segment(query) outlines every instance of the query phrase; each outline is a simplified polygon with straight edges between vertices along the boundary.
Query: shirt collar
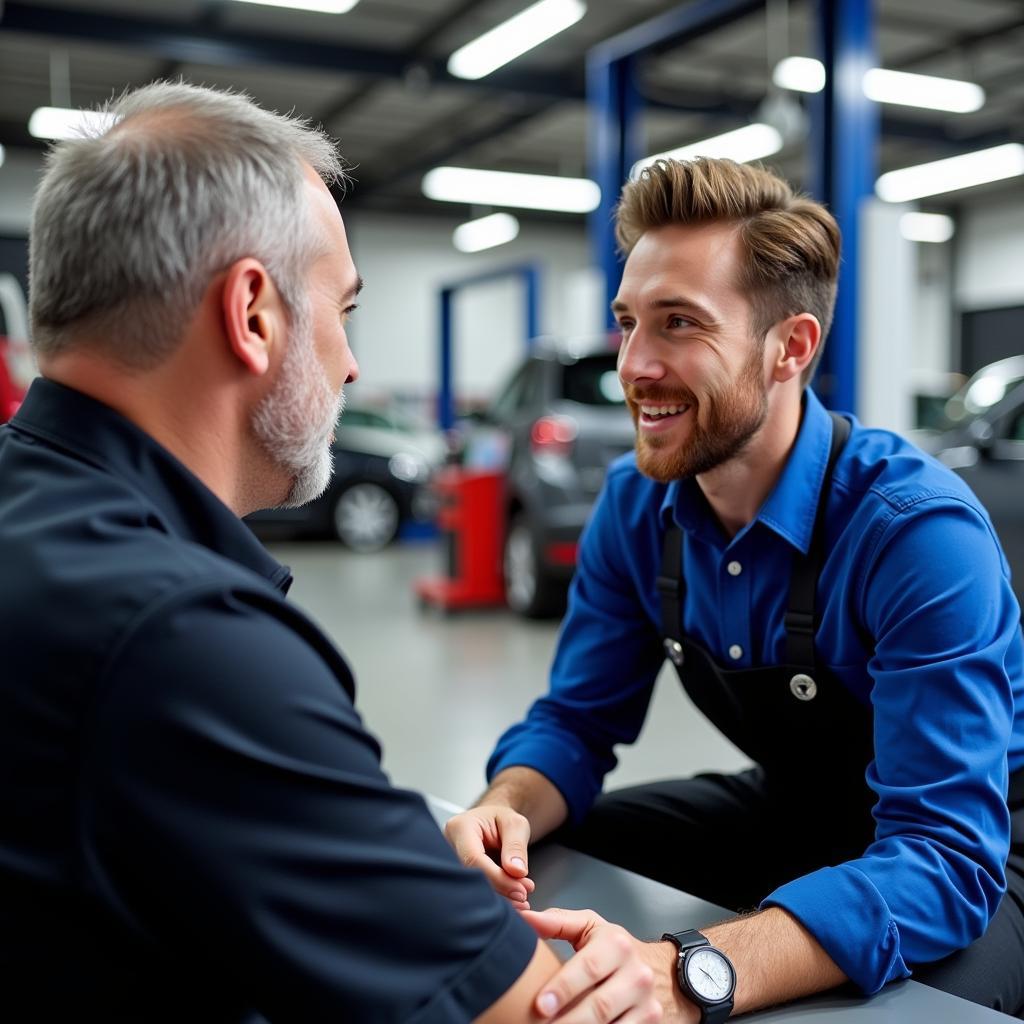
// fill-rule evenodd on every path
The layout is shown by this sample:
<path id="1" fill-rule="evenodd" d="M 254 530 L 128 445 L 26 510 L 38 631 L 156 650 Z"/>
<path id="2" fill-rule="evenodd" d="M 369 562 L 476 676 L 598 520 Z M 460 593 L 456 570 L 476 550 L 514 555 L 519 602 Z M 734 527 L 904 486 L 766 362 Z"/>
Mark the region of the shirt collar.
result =
<path id="1" fill-rule="evenodd" d="M 178 460 L 140 428 L 108 406 L 80 392 L 48 379 L 36 378 L 10 425 L 50 443 L 127 482 L 156 509 L 160 525 L 165 531 L 201 545 L 259 574 L 285 593 L 292 582 L 290 572 L 268 553 L 245 524 L 208 488 Z"/>
<path id="2" fill-rule="evenodd" d="M 828 413 L 809 387 L 804 394 L 802 417 L 796 440 L 779 479 L 753 522 L 761 522 L 805 555 L 809 550 L 818 502 L 830 452 L 832 424 Z M 695 537 L 722 546 L 724 535 L 696 480 L 689 478 L 672 482 L 666 490 L 659 513 L 663 526 L 673 518 L 680 528 Z M 733 541 L 748 533 L 749 525 Z"/>

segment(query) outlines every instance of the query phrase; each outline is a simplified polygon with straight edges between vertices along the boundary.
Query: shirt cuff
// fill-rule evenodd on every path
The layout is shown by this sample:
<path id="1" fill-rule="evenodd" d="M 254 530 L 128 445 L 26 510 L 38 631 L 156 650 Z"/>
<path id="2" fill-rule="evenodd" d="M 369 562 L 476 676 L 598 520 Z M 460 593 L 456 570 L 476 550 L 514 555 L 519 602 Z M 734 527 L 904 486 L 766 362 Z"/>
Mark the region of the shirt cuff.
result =
<path id="1" fill-rule="evenodd" d="M 517 741 L 509 749 L 503 750 L 500 744 L 487 765 L 487 781 L 491 781 L 501 770 L 512 767 L 529 767 L 543 775 L 558 789 L 567 805 L 571 822 L 575 824 L 580 822 L 592 805 L 600 789 L 600 782 L 587 784 L 592 776 L 592 770 L 579 752 L 567 745 L 558 743 L 556 737 L 542 736 Z"/>
<path id="2" fill-rule="evenodd" d="M 777 889 L 762 902 L 761 907 L 776 906 L 788 911 L 803 924 L 850 980 L 867 995 L 872 995 L 891 981 L 909 976 L 910 972 L 901 956 L 899 933 L 885 900 L 866 875 L 850 864 L 820 869 L 786 884 Z"/>

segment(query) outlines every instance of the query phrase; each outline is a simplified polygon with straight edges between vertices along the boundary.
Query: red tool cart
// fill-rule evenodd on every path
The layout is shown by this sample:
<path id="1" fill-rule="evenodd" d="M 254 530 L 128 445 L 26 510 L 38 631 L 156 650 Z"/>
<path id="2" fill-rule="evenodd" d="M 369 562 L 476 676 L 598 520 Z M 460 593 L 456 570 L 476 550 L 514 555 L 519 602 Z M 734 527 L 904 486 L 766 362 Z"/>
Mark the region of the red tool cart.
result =
<path id="1" fill-rule="evenodd" d="M 416 581 L 414 589 L 422 602 L 449 610 L 504 605 L 504 592 L 502 568 L 502 541 L 504 533 L 503 497 L 504 477 L 499 473 L 469 470 L 456 466 L 447 466 L 435 476 L 434 489 L 438 502 L 437 523 L 445 549 L 445 575 Z"/>

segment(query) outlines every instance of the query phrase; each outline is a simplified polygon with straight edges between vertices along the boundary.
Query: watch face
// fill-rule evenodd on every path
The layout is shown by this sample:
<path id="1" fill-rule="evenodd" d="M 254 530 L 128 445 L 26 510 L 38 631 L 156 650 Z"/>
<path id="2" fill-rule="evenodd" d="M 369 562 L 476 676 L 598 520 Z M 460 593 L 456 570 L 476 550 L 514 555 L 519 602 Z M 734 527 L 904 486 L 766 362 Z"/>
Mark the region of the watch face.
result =
<path id="1" fill-rule="evenodd" d="M 691 988 L 703 999 L 714 1002 L 726 999 L 732 992 L 734 985 L 734 976 L 730 964 L 717 950 L 707 947 L 700 947 L 691 951 L 685 960 L 685 974 Z"/>

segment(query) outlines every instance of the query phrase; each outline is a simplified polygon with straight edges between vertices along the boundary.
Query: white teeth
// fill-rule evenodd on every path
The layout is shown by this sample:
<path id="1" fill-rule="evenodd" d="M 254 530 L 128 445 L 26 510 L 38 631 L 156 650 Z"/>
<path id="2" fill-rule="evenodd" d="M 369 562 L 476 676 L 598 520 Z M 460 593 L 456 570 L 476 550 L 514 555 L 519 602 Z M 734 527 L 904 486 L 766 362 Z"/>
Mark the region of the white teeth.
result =
<path id="1" fill-rule="evenodd" d="M 683 412 L 690 407 L 686 405 L 652 406 L 640 405 L 641 412 L 646 416 L 654 418 L 667 415 L 672 415 Z"/>

